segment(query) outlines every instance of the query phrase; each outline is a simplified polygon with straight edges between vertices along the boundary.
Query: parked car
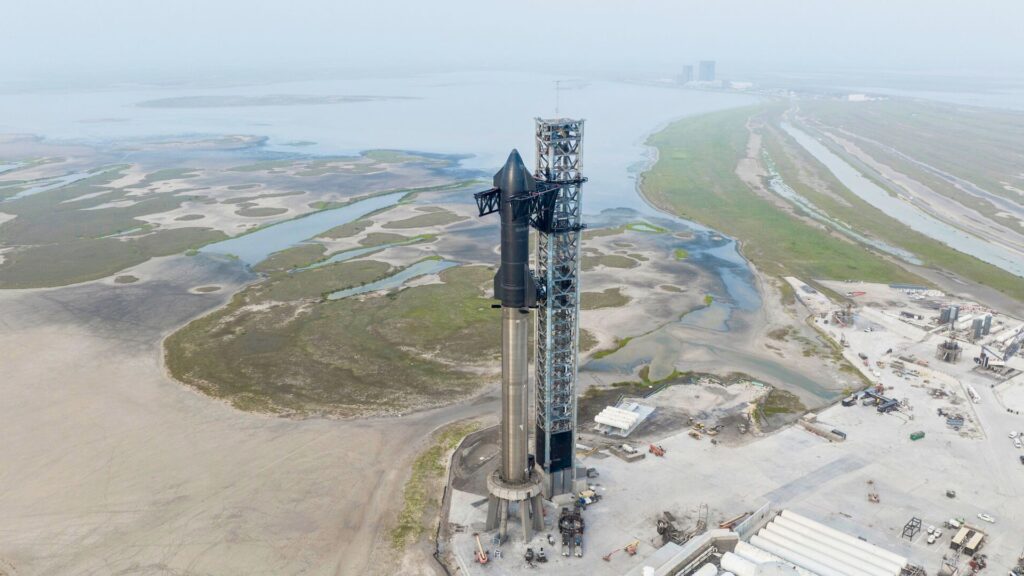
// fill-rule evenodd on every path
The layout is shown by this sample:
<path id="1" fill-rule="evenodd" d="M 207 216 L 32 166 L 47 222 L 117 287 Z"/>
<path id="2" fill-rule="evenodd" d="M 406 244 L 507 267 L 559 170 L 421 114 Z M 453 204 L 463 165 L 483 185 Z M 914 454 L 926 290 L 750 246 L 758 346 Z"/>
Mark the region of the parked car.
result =
<path id="1" fill-rule="evenodd" d="M 936 535 L 933 533 L 928 536 L 927 540 L 927 544 L 931 545 L 935 543 L 937 539 Z"/>
<path id="2" fill-rule="evenodd" d="M 937 539 L 942 537 L 943 533 L 941 529 L 936 529 L 933 535 L 934 535 Z"/>
<path id="3" fill-rule="evenodd" d="M 927 531 L 928 534 L 930 535 L 934 533 L 935 531 L 936 530 L 934 526 L 928 526 Z"/>
<path id="4" fill-rule="evenodd" d="M 984 521 L 991 523 L 995 523 L 995 518 L 990 515 L 983 513 L 978 513 L 978 518 Z"/>
<path id="5" fill-rule="evenodd" d="M 1019 439 L 1015 439 L 1013 443 L 1015 448 L 1016 448 L 1020 449 L 1022 446 L 1022 444 L 1020 440 Z"/>
<path id="6" fill-rule="evenodd" d="M 1013 439 L 1017 438 L 1019 434 L 1015 431 L 1011 431 L 1010 433 L 1009 431 L 1009 438 Z"/>
<path id="7" fill-rule="evenodd" d="M 1020 455 L 1022 456 L 1019 456 L 1021 463 L 1024 464 L 1024 455 Z"/>

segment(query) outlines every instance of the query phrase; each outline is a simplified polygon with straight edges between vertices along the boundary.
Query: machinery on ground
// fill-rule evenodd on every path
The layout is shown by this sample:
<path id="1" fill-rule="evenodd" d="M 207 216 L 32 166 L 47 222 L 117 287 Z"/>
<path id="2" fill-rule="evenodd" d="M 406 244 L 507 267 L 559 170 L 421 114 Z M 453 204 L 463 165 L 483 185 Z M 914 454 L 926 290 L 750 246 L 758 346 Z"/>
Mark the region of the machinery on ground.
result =
<path id="1" fill-rule="evenodd" d="M 479 533 L 474 533 L 475 541 L 476 539 L 477 549 L 475 553 L 475 560 L 480 564 L 486 564 L 489 559 L 487 554 L 485 550 L 483 549 L 480 538 Z"/>

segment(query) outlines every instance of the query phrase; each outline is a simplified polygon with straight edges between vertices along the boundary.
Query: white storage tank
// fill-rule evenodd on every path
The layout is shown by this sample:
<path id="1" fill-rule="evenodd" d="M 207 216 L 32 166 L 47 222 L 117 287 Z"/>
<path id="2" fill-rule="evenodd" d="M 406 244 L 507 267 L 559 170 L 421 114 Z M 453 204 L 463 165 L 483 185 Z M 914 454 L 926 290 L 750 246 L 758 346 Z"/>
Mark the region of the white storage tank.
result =
<path id="1" fill-rule="evenodd" d="M 819 564 L 851 576 L 880 576 L 872 572 L 863 570 L 855 564 L 836 558 L 825 553 L 801 540 L 793 540 L 774 532 L 766 532 L 762 531 L 761 536 L 767 540 L 794 552 Z"/>
<path id="2" fill-rule="evenodd" d="M 726 552 L 722 557 L 720 564 L 722 569 L 738 576 L 755 576 L 756 568 L 755 564 L 731 552 Z"/>
<path id="3" fill-rule="evenodd" d="M 734 552 L 740 556 L 757 564 L 761 564 L 769 562 L 778 562 L 789 563 L 777 556 L 743 541 L 737 543 Z M 816 576 L 814 573 L 801 567 L 793 565 L 800 576 Z"/>
<path id="4" fill-rule="evenodd" d="M 755 546 L 776 555 L 793 564 L 815 573 L 821 576 L 852 576 L 844 571 L 840 571 L 803 556 L 785 547 L 767 540 L 760 536 L 756 535 L 751 537 L 750 543 Z"/>
<path id="5" fill-rule="evenodd" d="M 832 547 L 858 559 L 884 570 L 889 574 L 898 575 L 903 567 L 895 562 L 881 556 L 852 545 L 845 541 L 830 537 L 822 532 L 798 523 L 787 517 L 779 516 L 774 519 L 771 524 L 801 535 L 807 538 Z"/>
<path id="6" fill-rule="evenodd" d="M 854 546 L 895 563 L 901 567 L 907 566 L 907 559 L 903 557 L 850 535 L 817 522 L 789 510 L 784 510 L 781 514 L 782 517 L 807 526 L 812 529 L 834 538 L 848 543 Z"/>
<path id="7" fill-rule="evenodd" d="M 718 568 L 714 564 L 708 563 L 692 573 L 692 576 L 717 576 L 718 572 Z"/>
<path id="8" fill-rule="evenodd" d="M 799 573 L 796 570 L 791 564 L 783 562 L 769 562 L 757 565 L 757 576 L 798 576 Z"/>
<path id="9" fill-rule="evenodd" d="M 773 535 L 784 539 L 797 551 L 823 562 L 827 560 L 834 562 L 836 566 L 852 568 L 871 576 L 898 576 L 898 570 L 895 574 L 890 570 L 885 569 L 864 561 L 855 556 L 845 552 L 829 543 L 824 543 L 788 529 L 772 521 L 762 532 L 762 535 Z"/>

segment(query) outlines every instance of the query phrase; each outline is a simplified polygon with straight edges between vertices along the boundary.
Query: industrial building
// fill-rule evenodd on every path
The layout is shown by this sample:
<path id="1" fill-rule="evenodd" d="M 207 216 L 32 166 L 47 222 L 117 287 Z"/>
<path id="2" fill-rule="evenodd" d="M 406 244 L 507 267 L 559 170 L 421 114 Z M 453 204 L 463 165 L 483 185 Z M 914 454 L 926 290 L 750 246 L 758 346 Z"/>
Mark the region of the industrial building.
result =
<path id="1" fill-rule="evenodd" d="M 784 575 L 799 576 L 897 576 L 919 573 L 919 569 L 911 565 L 906 558 L 851 535 L 834 529 L 790 510 L 784 510 L 779 514 L 768 513 L 754 516 L 731 530 L 711 530 L 683 545 L 668 544 L 646 560 L 645 564 L 630 572 L 628 576 L 715 576 L 719 575 L 750 576 Z"/>
<path id="2" fill-rule="evenodd" d="M 692 82 L 694 79 L 694 65 L 683 65 L 682 70 L 679 80 L 681 84 L 686 84 Z"/>
<path id="3" fill-rule="evenodd" d="M 699 62 L 698 76 L 698 80 L 702 82 L 712 82 L 716 80 L 716 62 L 712 60 L 704 60 Z"/>

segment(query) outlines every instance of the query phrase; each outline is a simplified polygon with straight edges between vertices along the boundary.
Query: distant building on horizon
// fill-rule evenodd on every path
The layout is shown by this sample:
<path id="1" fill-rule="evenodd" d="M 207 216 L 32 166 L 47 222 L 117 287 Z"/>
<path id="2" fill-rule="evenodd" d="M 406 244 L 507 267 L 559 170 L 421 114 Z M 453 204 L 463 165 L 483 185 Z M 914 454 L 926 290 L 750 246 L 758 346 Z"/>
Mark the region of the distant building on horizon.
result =
<path id="1" fill-rule="evenodd" d="M 693 65 L 684 65 L 682 68 L 682 72 L 680 76 L 680 84 L 686 84 L 692 82 L 694 79 L 694 69 Z"/>
<path id="2" fill-rule="evenodd" d="M 702 82 L 711 82 L 716 79 L 715 68 L 717 62 L 709 60 L 699 61 L 698 80 Z"/>

